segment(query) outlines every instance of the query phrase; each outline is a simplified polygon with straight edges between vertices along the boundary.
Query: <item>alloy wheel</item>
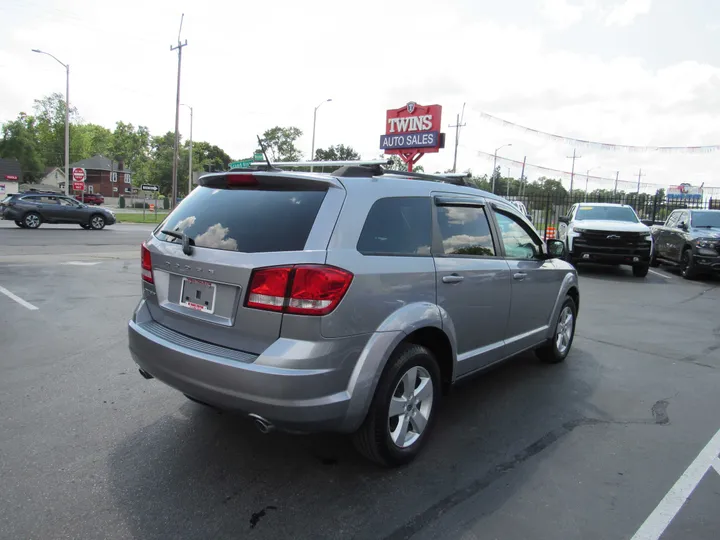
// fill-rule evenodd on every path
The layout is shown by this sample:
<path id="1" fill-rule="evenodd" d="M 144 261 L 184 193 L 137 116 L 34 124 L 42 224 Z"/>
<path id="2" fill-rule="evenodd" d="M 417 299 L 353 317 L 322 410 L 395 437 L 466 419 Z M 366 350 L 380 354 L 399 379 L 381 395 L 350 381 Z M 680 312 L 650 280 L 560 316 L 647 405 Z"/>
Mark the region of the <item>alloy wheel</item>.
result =
<path id="1" fill-rule="evenodd" d="M 413 366 L 402 376 L 396 387 L 390 404 L 388 416 L 388 428 L 391 439 L 395 445 L 401 448 L 406 448 L 415 443 L 422 434 L 426 427 L 432 411 L 434 390 L 431 376 L 423 366 Z"/>

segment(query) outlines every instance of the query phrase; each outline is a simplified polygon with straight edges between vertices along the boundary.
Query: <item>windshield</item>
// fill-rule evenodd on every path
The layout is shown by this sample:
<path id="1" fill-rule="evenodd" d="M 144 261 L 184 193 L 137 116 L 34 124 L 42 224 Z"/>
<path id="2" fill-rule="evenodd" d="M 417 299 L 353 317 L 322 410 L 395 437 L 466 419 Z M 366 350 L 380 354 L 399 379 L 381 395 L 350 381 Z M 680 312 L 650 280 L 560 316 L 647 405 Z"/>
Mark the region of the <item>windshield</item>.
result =
<path id="1" fill-rule="evenodd" d="M 691 223 L 693 227 L 709 227 L 720 228 L 720 211 L 693 211 L 692 214 Z"/>
<path id="2" fill-rule="evenodd" d="M 639 222 L 637 216 L 631 207 L 597 206 L 580 206 L 577 211 L 575 219 L 579 221 L 588 220 L 606 220 L 621 221 L 635 223 Z"/>

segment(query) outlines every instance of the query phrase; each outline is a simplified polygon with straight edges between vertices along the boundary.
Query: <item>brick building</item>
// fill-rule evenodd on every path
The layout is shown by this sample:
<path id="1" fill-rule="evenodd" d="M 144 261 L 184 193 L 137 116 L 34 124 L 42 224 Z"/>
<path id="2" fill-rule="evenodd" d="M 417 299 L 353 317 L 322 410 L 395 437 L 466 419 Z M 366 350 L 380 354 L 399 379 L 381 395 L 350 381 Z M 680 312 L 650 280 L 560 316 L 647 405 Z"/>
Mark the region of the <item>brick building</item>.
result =
<path id="1" fill-rule="evenodd" d="M 125 169 L 123 160 L 112 160 L 101 155 L 96 156 L 70 164 L 70 171 L 77 167 L 86 169 L 86 192 L 100 194 L 106 197 L 117 197 L 125 195 L 130 195 L 132 192 L 132 171 Z"/>

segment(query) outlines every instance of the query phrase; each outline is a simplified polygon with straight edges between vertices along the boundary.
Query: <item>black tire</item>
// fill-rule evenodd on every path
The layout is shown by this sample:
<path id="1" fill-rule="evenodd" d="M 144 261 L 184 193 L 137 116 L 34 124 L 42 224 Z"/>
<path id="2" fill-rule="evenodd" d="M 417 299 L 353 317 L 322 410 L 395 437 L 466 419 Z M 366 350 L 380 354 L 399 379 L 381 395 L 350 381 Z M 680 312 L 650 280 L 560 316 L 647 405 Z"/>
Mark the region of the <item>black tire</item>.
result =
<path id="1" fill-rule="evenodd" d="M 100 230 L 104 228 L 106 224 L 106 221 L 104 216 L 100 214 L 93 214 L 90 218 L 89 227 L 95 230 Z"/>
<path id="2" fill-rule="evenodd" d="M 632 268 L 633 273 L 634 277 L 642 278 L 646 277 L 649 271 L 649 267 L 646 263 L 641 265 L 634 265 Z"/>
<path id="3" fill-rule="evenodd" d="M 681 259 L 680 267 L 681 271 L 681 275 L 684 279 L 691 280 L 695 279 L 698 274 L 694 259 L 692 252 L 690 248 L 685 248 L 682 254 Z"/>
<path id="4" fill-rule="evenodd" d="M 552 338 L 544 345 L 538 348 L 535 352 L 538 358 L 543 362 L 552 364 L 564 361 L 571 349 L 575 333 L 577 314 L 577 308 L 573 299 L 568 295 L 562 305 L 556 323 Z M 562 351 L 558 345 L 558 337 L 560 330 L 560 322 L 566 312 L 566 308 L 569 308 L 572 315 L 572 326 L 567 344 Z"/>
<path id="5" fill-rule="evenodd" d="M 25 228 L 25 226 L 23 222 L 18 220 L 16 220 L 15 223 L 19 228 Z"/>
<path id="6" fill-rule="evenodd" d="M 441 378 L 439 366 L 432 352 L 422 346 L 403 342 L 393 353 L 388 362 L 380 379 L 366 417 L 361 427 L 353 435 L 353 442 L 358 451 L 367 458 L 383 466 L 396 467 L 409 463 L 417 456 L 426 442 L 433 427 L 441 395 Z M 393 441 L 390 431 L 397 428 L 401 418 L 409 415 L 410 419 L 404 424 L 414 430 L 416 424 L 411 415 L 402 414 L 398 417 L 394 427 L 390 415 L 390 406 L 396 392 L 400 389 L 405 390 L 405 383 L 401 381 L 412 368 L 420 368 L 429 376 L 432 392 L 426 425 L 412 443 L 405 447 L 401 447 Z M 422 408 L 427 401 L 421 400 L 418 409 Z M 408 404 L 412 411 L 412 403 Z"/>
<path id="7" fill-rule="evenodd" d="M 25 228 L 32 229 L 37 229 L 42 223 L 42 218 L 38 213 L 34 212 L 28 212 L 23 218 L 23 223 L 25 226 Z"/>

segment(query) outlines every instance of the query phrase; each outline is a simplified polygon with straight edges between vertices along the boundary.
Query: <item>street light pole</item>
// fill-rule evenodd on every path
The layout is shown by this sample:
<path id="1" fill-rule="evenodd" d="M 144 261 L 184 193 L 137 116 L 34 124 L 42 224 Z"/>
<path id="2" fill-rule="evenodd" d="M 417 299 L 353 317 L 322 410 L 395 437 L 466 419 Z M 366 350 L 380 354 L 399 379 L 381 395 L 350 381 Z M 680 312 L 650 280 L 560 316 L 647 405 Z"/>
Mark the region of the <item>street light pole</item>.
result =
<path id="1" fill-rule="evenodd" d="M 315 145 L 316 124 L 317 112 L 320 107 L 326 102 L 332 101 L 332 98 L 328 98 L 315 107 L 314 111 L 313 124 L 312 141 L 310 161 L 315 161 L 314 155 Z M 314 167 L 311 163 L 310 172 L 313 172 Z"/>
<path id="2" fill-rule="evenodd" d="M 495 149 L 494 155 L 494 159 L 492 177 L 492 192 L 494 195 L 495 191 L 495 175 L 497 159 L 497 154 L 499 150 L 505 147 L 512 146 L 512 142 L 504 145 Z"/>
<path id="3" fill-rule="evenodd" d="M 585 193 L 584 202 L 587 202 L 588 189 L 589 173 L 594 170 L 595 170 L 601 167 L 594 167 L 586 170 L 586 180 Z"/>
<path id="4" fill-rule="evenodd" d="M 192 167 L 193 157 L 193 140 L 192 136 L 193 128 L 193 107 L 186 104 L 180 104 L 187 107 L 188 107 L 190 111 L 190 127 L 189 150 L 189 166 L 188 189 L 188 196 L 192 190 L 192 183 L 193 171 Z"/>
<path id="5" fill-rule="evenodd" d="M 66 89 L 65 112 L 65 136 L 64 134 L 65 142 L 64 155 L 65 187 L 65 195 L 69 195 L 69 185 L 70 181 L 69 174 L 69 100 L 69 65 L 62 62 L 52 54 L 36 49 L 32 49 L 33 52 L 50 56 L 65 68 L 66 72 Z"/>

